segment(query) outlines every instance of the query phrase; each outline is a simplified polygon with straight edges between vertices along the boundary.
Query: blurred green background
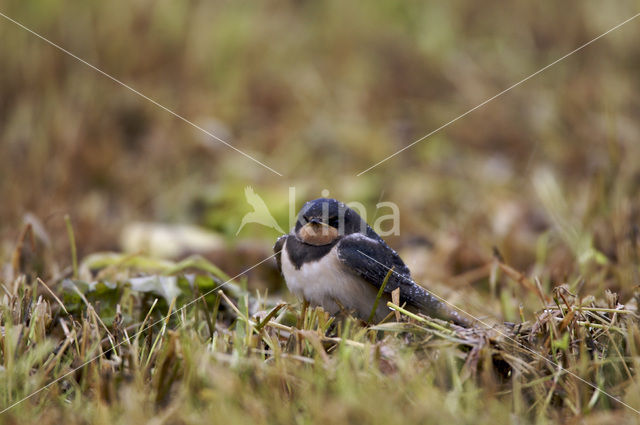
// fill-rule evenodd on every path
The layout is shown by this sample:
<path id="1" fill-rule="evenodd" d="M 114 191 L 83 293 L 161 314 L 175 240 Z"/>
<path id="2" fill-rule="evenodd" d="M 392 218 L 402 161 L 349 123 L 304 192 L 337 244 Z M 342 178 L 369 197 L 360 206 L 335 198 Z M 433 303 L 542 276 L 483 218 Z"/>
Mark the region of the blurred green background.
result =
<path id="1" fill-rule="evenodd" d="M 239 247 L 248 242 L 257 254 L 247 256 L 245 267 L 269 252 L 278 232 L 251 223 L 235 238 L 242 216 L 251 210 L 243 195 L 249 184 L 263 198 L 283 228 L 288 220 L 289 187 L 296 187 L 297 208 L 326 189 L 334 198 L 365 203 L 373 214 L 377 201 L 397 202 L 401 212 L 401 235 L 389 241 L 404 252 L 417 277 L 441 281 L 470 272 L 490 260 L 494 245 L 511 265 L 540 277 L 545 285 L 562 281 L 577 271 L 584 277 L 599 273 L 598 285 L 625 292 L 637 283 L 637 240 L 640 143 L 640 21 L 631 22 L 415 146 L 359 177 L 358 173 L 635 14 L 640 1 L 450 2 L 234 1 L 3 1 L 0 11 L 284 174 L 277 176 L 5 19 L 0 17 L 0 237 L 3 259 L 10 255 L 27 212 L 40 219 L 49 234 L 55 258 L 66 267 L 70 262 L 64 215 L 71 215 L 81 256 L 100 250 L 119 250 L 122 231 L 131 222 L 192 223 L 223 235 L 230 260 L 237 258 Z M 225 269 L 225 255 L 216 257 L 216 264 Z M 459 285 L 475 283 L 471 276 Z"/>

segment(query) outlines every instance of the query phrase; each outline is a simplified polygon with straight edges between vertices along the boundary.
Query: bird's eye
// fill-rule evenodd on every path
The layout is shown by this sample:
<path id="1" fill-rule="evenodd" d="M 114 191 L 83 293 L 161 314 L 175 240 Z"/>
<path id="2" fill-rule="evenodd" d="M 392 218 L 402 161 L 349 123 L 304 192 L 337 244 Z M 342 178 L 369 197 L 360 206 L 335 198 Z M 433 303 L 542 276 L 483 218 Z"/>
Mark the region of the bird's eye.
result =
<path id="1" fill-rule="evenodd" d="M 304 216 L 302 217 L 304 221 L 305 222 L 309 222 L 309 218 L 305 215 L 302 215 Z"/>
<path id="2" fill-rule="evenodd" d="M 337 227 L 339 223 L 338 218 L 339 217 L 334 216 L 332 217 L 330 217 L 328 221 L 328 224 L 333 227 Z"/>

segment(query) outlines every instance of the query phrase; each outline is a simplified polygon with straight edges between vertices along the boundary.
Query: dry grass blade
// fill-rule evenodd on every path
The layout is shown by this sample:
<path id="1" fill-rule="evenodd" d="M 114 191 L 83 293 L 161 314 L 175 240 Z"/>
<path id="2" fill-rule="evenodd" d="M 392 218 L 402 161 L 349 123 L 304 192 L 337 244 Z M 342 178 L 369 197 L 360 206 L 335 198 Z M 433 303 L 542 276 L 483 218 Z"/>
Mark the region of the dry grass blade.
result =
<path id="1" fill-rule="evenodd" d="M 38 278 L 37 277 L 37 281 L 41 284 L 60 306 L 67 315 L 69 315 L 69 313 L 64 305 L 64 304 L 60 299 L 46 284 L 42 279 Z"/>

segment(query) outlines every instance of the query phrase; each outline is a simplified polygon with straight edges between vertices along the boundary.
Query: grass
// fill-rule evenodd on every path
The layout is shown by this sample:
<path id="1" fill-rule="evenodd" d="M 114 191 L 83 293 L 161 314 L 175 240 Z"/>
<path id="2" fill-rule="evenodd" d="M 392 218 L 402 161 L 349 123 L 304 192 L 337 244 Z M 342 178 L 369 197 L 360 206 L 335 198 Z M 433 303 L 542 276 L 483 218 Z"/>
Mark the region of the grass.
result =
<path id="1" fill-rule="evenodd" d="M 2 414 L 3 422 L 128 423 L 139 420 L 178 423 L 206 421 L 242 423 L 349 422 L 387 423 L 399 419 L 403 422 L 508 423 L 515 417 L 522 421 L 540 423 L 589 417 L 635 422 L 639 405 L 637 371 L 640 360 L 640 329 L 635 298 L 625 306 L 609 291 L 603 299 L 574 296 L 565 285 L 548 294 L 531 282 L 523 288 L 540 298 L 541 308 L 531 321 L 490 325 L 478 322 L 468 330 L 409 312 L 390 302 L 400 320 L 368 325 L 351 318 L 336 320 L 320 309 L 302 309 L 259 292 L 253 293 L 221 273 L 205 260 L 155 264 L 142 257 L 104 256 L 97 261 L 96 255 L 80 264 L 81 275 L 48 282 L 34 278 L 27 265 L 15 269 L 15 278 L 4 282 L 0 318 L 2 324 L 0 400 L 8 410 Z M 178 277 L 180 296 L 163 300 L 160 286 L 136 287 L 135 276 Z M 23 265 L 30 232 L 26 231 L 15 252 L 14 264 Z M 518 284 L 529 280 L 495 258 L 494 262 L 510 272 Z M 100 282 L 90 285 L 91 276 L 101 276 Z"/>
<path id="2" fill-rule="evenodd" d="M 7 0 L 1 11 L 283 173 L 283 179 L 204 137 L 199 132 L 5 20 L 0 24 L 0 195 L 0 408 L 5 408 L 46 385 L 53 384 L 0 415 L 0 423 L 311 423 L 545 423 L 550 422 L 637 423 L 637 414 L 604 394 L 603 390 L 639 410 L 638 359 L 638 285 L 640 281 L 639 127 L 638 24 L 633 21 L 362 176 L 356 174 L 637 13 L 637 1 L 540 3 L 379 1 L 359 4 L 338 1 L 277 3 L 136 1 L 80 2 Z M 387 238 L 409 266 L 416 281 L 482 320 L 470 332 L 406 312 L 399 305 L 388 322 L 366 324 L 332 319 L 319 310 L 302 308 L 287 292 L 272 260 L 241 273 L 271 255 L 275 231 L 251 223 L 236 237 L 241 217 L 250 209 L 243 196 L 247 185 L 263 198 L 281 227 L 287 228 L 290 187 L 295 187 L 294 209 L 328 189 L 331 197 L 365 204 L 370 223 L 387 212 L 374 208 L 381 201 L 394 201 L 400 209 L 400 235 Z M 178 223 L 195 225 L 215 235 L 206 248 L 192 243 Z"/>

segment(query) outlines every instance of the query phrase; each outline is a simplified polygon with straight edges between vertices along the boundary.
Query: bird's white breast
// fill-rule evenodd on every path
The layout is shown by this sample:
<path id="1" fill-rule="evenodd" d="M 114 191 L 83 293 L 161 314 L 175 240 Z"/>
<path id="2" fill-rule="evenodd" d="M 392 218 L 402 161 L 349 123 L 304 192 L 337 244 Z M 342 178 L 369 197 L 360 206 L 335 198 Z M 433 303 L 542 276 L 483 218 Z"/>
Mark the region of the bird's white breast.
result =
<path id="1" fill-rule="evenodd" d="M 281 258 L 281 264 L 282 272 L 289 290 L 297 296 L 306 300 L 313 306 L 322 306 L 325 310 L 334 315 L 340 313 L 343 308 L 364 320 L 368 319 L 377 295 L 378 289 L 351 271 L 341 263 L 337 256 L 337 246 L 319 260 L 305 263 L 297 270 L 290 260 L 285 242 Z M 375 317 L 376 322 L 382 320 L 390 311 L 386 305 L 388 296 L 384 296 L 379 302 Z"/>

